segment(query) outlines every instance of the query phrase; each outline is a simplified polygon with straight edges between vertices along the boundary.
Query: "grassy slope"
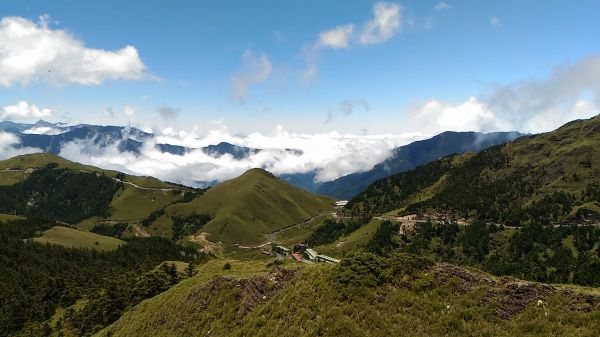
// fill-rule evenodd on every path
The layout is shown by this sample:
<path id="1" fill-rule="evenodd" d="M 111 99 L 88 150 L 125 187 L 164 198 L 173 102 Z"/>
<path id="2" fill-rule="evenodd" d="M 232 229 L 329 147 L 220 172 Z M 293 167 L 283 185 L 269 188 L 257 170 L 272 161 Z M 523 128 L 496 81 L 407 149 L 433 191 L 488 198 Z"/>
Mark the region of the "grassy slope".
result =
<path id="1" fill-rule="evenodd" d="M 347 236 L 341 238 L 336 242 L 331 244 L 319 246 L 314 248 L 318 253 L 328 255 L 333 257 L 340 258 L 350 253 L 364 248 L 368 243 L 381 224 L 381 220 L 373 218 L 370 222 Z"/>
<path id="2" fill-rule="evenodd" d="M 23 172 L 0 171 L 0 185 L 12 185 L 22 180 L 25 176 Z"/>
<path id="3" fill-rule="evenodd" d="M 264 263 L 232 261 L 232 271 L 222 271 L 223 260 L 215 260 L 200 268 L 198 275 L 183 282 L 164 293 L 143 302 L 125 314 L 119 321 L 98 333 L 97 337 L 112 336 L 261 336 L 510 336 L 596 336 L 600 311 L 578 312 L 569 309 L 570 296 L 556 295 L 549 297 L 542 306 L 538 306 L 534 297 L 525 310 L 505 320 L 497 316 L 495 300 L 488 301 L 486 296 L 487 286 L 478 285 L 467 290 L 461 290 L 460 282 L 433 283 L 432 273 L 420 273 L 415 280 L 406 280 L 410 286 L 390 285 L 375 287 L 365 293 L 343 300 L 332 279 L 333 266 L 327 265 L 304 266 L 288 281 L 273 281 L 264 286 L 257 277 L 248 282 L 232 280 L 231 276 L 242 278 L 267 273 Z M 230 276 L 207 282 L 221 273 Z"/>
<path id="4" fill-rule="evenodd" d="M 45 166 L 50 163 L 57 163 L 59 167 L 77 170 L 82 170 L 90 172 L 99 172 L 111 177 L 115 177 L 118 173 L 117 171 L 100 169 L 95 167 L 74 162 L 68 160 L 52 154 L 45 154 L 37 153 L 35 154 L 21 155 L 6 160 L 0 161 L 0 170 L 11 169 L 18 169 L 39 168 Z M 152 177 L 136 176 L 126 175 L 126 180 L 143 187 L 154 188 L 168 188 L 172 186 Z M 0 172 L 0 185 L 12 184 L 24 178 L 25 172 Z"/>
<path id="5" fill-rule="evenodd" d="M 588 183 L 595 181 L 600 183 L 600 115 L 591 119 L 572 122 L 552 132 L 520 138 L 512 143 L 502 146 L 500 152 L 509 158 L 509 164 L 499 169 L 488 167 L 476 173 L 485 181 L 499 181 L 520 170 L 531 173 L 523 179 L 537 186 L 534 195 L 522 203 L 528 204 L 556 191 L 563 191 L 579 195 Z M 413 204 L 431 199 L 443 192 L 447 193 L 452 181 L 448 181 L 448 174 L 460 175 L 465 164 L 483 156 L 470 153 L 463 155 L 444 159 L 426 166 L 431 167 L 439 162 L 451 163 L 447 169 L 447 173 L 425 186 L 420 186 L 407 196 L 395 201 L 396 207 L 380 208 L 380 201 L 394 196 L 381 190 L 381 186 L 394 185 L 394 194 L 403 188 L 401 182 L 413 180 L 419 173 L 425 171 L 423 167 L 376 182 L 350 202 L 348 209 L 354 212 L 363 212 L 367 206 L 379 213 L 397 214 Z M 600 209 L 600 203 L 591 203 L 586 207 L 596 210 Z M 582 165 L 582 161 L 589 161 L 591 169 Z"/>
<path id="6" fill-rule="evenodd" d="M 9 214 L 0 214 L 0 222 L 6 222 L 16 220 L 18 220 L 25 219 L 21 216 Z"/>
<path id="7" fill-rule="evenodd" d="M 588 182 L 600 179 L 600 165 L 600 115 L 591 119 L 572 122 L 552 132 L 530 137 L 525 137 L 504 148 L 507 154 L 512 158 L 511 163 L 514 167 L 544 168 L 548 171 L 544 177 L 545 181 L 539 194 L 548 193 L 558 190 L 569 192 L 580 192 Z M 589 160 L 591 164 L 591 169 L 582 166 L 580 162 Z M 581 180 L 570 179 L 574 173 L 578 175 Z"/>
<path id="8" fill-rule="evenodd" d="M 120 245 L 124 244 L 124 241 L 112 237 L 104 236 L 93 233 L 78 230 L 66 227 L 56 226 L 43 232 L 42 236 L 34 238 L 33 240 L 40 243 L 47 243 L 65 246 L 65 247 L 94 249 L 104 251 L 116 250 Z"/>
<path id="9" fill-rule="evenodd" d="M 181 195 L 175 194 L 171 191 L 149 190 L 144 190 L 133 187 L 126 184 L 124 190 L 121 190 L 116 193 L 111 203 L 112 212 L 109 219 L 117 221 L 129 221 L 144 218 L 153 211 L 166 206 L 181 198 Z"/>
<path id="10" fill-rule="evenodd" d="M 160 218 L 150 227 L 156 232 L 168 233 L 171 223 L 171 216 L 185 216 L 194 213 L 208 213 L 213 219 L 201 230 L 210 233 L 209 239 L 213 241 L 220 241 L 228 243 L 242 243 L 249 244 L 262 243 L 264 235 L 285 227 L 307 220 L 314 216 L 331 208 L 333 200 L 329 198 L 315 195 L 290 185 L 260 169 L 252 169 L 237 178 L 225 182 L 210 189 L 192 202 L 172 205 L 166 209 L 166 215 Z"/>

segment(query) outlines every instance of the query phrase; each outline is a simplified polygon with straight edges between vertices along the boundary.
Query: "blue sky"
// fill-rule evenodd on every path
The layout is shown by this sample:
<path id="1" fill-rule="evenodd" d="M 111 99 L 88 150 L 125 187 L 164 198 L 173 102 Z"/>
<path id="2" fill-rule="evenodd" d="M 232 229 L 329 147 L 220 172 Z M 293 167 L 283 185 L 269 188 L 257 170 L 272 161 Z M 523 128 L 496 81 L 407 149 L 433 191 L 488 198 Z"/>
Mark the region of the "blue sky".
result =
<path id="1" fill-rule="evenodd" d="M 26 83 L 15 80 L 0 87 L 0 106 L 9 106 L 21 101 L 52 110 L 49 120 L 67 120 L 93 123 L 128 122 L 149 126 L 187 128 L 196 124 L 200 130 L 209 130 L 212 121 L 221 120 L 233 133 L 268 132 L 279 124 L 292 132 L 314 133 L 332 131 L 357 134 L 366 133 L 437 132 L 446 129 L 521 129 L 525 131 L 544 130 L 575 116 L 590 114 L 597 106 L 597 83 L 584 78 L 564 95 L 565 101 L 544 104 L 536 112 L 534 107 L 517 105 L 508 110 L 501 94 L 508 89 L 518 92 L 536 85 L 549 92 L 564 82 L 551 80 L 560 69 L 581 73 L 586 59 L 592 58 L 590 68 L 595 69 L 600 47 L 600 1 L 401 1 L 397 2 L 345 1 L 19 1 L 4 0 L 0 5 L 1 17 L 21 17 L 51 31 L 64 31 L 87 48 L 115 52 L 129 45 L 135 48 L 144 67 L 143 72 L 131 75 L 110 73 L 98 83 L 81 83 L 58 75 L 49 80 L 34 74 Z M 384 37 L 375 38 L 376 42 L 361 43 L 366 27 L 377 17 L 373 10 L 378 4 L 400 9 L 397 16 L 399 25 Z M 352 29 L 343 46 L 319 44 L 321 33 L 352 24 Z M 557 108 L 570 111 L 584 100 L 585 110 L 557 115 Z M 546 114 L 551 114 L 556 123 L 537 127 Z M 523 111 L 531 117 L 513 124 L 514 115 Z M 156 111 L 161 108 L 176 112 L 160 119 Z M 236 77 L 244 84 L 238 93 L 233 89 Z M 309 80 L 301 76 L 310 66 L 314 68 Z M 474 96 L 480 104 L 461 105 Z M 455 119 L 464 120 L 462 124 L 444 123 Z M 49 16 L 43 24 L 38 17 L 45 14 Z M 516 101 L 533 99 L 527 95 Z M 135 112 L 129 115 L 122 112 L 128 109 Z"/>

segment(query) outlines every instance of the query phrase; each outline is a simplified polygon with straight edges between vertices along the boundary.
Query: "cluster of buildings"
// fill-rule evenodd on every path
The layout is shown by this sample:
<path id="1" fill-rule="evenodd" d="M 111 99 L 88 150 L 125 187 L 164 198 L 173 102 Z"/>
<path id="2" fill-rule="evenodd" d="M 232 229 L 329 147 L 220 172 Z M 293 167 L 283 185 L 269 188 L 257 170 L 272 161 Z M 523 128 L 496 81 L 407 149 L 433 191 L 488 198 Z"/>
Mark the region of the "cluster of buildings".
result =
<path id="1" fill-rule="evenodd" d="M 273 253 L 281 256 L 288 257 L 288 256 L 292 258 L 298 262 L 307 262 L 334 263 L 338 263 L 340 260 L 321 254 L 319 254 L 314 250 L 310 248 L 307 248 L 303 245 L 299 245 L 295 246 L 293 250 L 280 245 L 277 245 L 272 248 Z"/>

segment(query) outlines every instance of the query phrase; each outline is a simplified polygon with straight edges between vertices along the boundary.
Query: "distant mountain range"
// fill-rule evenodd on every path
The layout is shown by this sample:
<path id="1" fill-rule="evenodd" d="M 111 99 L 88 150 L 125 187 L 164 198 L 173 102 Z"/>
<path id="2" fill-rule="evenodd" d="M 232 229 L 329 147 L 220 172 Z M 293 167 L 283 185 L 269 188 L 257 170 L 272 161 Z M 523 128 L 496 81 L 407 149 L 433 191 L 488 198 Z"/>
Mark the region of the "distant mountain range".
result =
<path id="1" fill-rule="evenodd" d="M 317 170 L 301 173 L 282 174 L 278 176 L 290 184 L 308 191 L 340 199 L 349 199 L 361 192 L 370 184 L 378 179 L 409 170 L 450 154 L 459 154 L 471 151 L 476 152 L 491 146 L 511 141 L 523 135 L 517 132 L 480 133 L 474 132 L 445 132 L 430 139 L 416 142 L 394 149 L 391 157 L 376 165 L 369 171 L 350 174 L 332 181 L 323 183 L 315 181 L 318 174 Z M 46 153 L 59 154 L 66 144 L 72 142 L 85 141 L 101 148 L 108 146 L 118 146 L 119 151 L 140 154 L 143 143 L 154 138 L 154 134 L 133 127 L 117 126 L 104 126 L 84 124 L 74 125 L 67 125 L 63 123 L 51 123 L 41 120 L 33 124 L 6 121 L 0 122 L 0 131 L 11 133 L 17 136 L 21 142 L 16 147 L 25 148 L 37 148 Z M 215 158 L 227 154 L 238 160 L 259 153 L 265 149 L 245 147 L 224 142 L 196 149 L 172 144 L 158 143 L 154 146 L 162 152 L 177 155 L 183 155 L 195 150 L 201 150 L 206 154 Z M 218 181 L 197 181 L 198 186 L 210 186 L 219 183 Z M 302 155 L 302 151 L 297 149 L 283 149 L 293 155 Z"/>
<path id="2" fill-rule="evenodd" d="M 69 142 L 87 140 L 100 147 L 118 144 L 119 150 L 123 152 L 131 152 L 139 154 L 144 141 L 150 140 L 155 135 L 132 127 L 116 126 L 103 126 L 83 124 L 70 126 L 60 123 L 51 123 L 41 120 L 34 124 L 16 123 L 9 121 L 0 122 L 0 131 L 12 133 L 18 136 L 20 140 L 19 147 L 27 147 L 38 148 L 47 153 L 59 154 L 63 145 Z M 217 157 L 228 153 L 238 160 L 261 151 L 257 149 L 239 146 L 224 142 L 214 145 L 210 145 L 200 149 L 208 155 Z M 156 144 L 156 148 L 165 153 L 181 155 L 196 149 L 170 144 Z"/>

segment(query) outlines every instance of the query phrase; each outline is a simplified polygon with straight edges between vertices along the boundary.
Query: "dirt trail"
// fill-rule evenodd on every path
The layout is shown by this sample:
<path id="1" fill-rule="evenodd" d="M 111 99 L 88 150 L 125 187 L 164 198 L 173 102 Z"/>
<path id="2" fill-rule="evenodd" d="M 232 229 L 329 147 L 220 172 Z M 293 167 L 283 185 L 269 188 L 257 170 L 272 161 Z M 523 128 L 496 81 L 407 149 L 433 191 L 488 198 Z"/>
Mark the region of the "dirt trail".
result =
<path id="1" fill-rule="evenodd" d="M 201 252 L 206 253 L 212 253 L 214 254 L 218 252 L 221 248 L 219 244 L 209 241 L 207 238 L 208 233 L 206 232 L 201 232 L 201 233 L 194 235 L 189 236 L 189 240 L 202 246 Z"/>

